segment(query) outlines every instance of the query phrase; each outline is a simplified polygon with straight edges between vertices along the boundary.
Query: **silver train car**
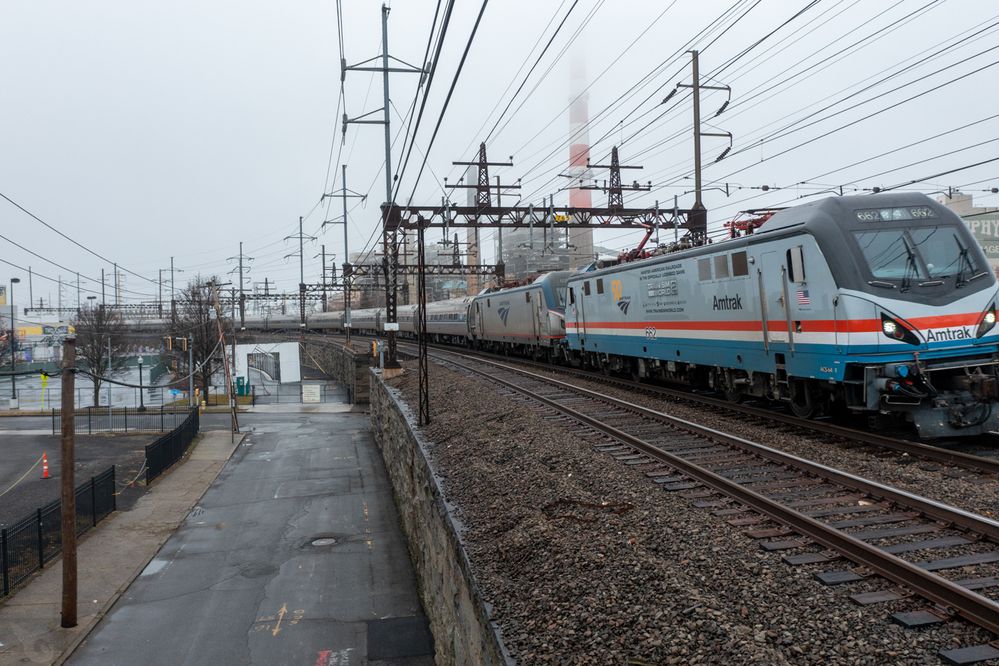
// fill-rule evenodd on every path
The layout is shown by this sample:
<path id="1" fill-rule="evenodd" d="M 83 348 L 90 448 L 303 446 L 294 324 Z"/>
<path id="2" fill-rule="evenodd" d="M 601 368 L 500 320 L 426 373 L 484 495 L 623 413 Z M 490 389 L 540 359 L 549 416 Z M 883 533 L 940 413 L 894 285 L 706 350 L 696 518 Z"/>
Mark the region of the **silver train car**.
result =
<path id="1" fill-rule="evenodd" d="M 530 284 L 512 288 L 485 292 L 473 298 L 468 311 L 468 338 L 470 346 L 498 351 L 521 353 L 534 357 L 561 358 L 566 334 L 565 321 L 565 286 L 572 272 L 566 271 L 556 271 L 539 276 Z"/>

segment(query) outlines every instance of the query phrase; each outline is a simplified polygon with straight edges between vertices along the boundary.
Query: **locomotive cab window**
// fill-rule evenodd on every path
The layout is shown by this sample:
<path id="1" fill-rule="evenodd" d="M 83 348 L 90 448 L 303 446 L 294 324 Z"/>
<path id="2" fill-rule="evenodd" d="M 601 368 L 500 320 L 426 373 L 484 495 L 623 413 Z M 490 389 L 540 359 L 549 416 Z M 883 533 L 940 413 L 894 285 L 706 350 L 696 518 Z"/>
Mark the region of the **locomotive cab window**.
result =
<path id="1" fill-rule="evenodd" d="M 714 258 L 714 271 L 716 279 L 726 278 L 729 277 L 729 272 L 728 259 L 727 255 L 720 255 L 715 257 Z"/>
<path id="2" fill-rule="evenodd" d="M 583 289 L 585 297 L 590 295 L 590 285 L 589 281 L 585 281 L 583 284 Z"/>
<path id="3" fill-rule="evenodd" d="M 575 302 L 574 293 L 574 289 L 569 287 L 568 292 L 568 299 L 570 304 L 574 304 Z"/>
<path id="4" fill-rule="evenodd" d="M 596 286 L 597 294 L 604 294 L 603 280 L 602 278 L 598 278 L 596 281 Z"/>
<path id="5" fill-rule="evenodd" d="M 711 280 L 712 275 L 711 268 L 711 262 L 710 258 L 703 258 L 698 260 L 698 277 L 700 281 L 704 281 Z"/>
<path id="6" fill-rule="evenodd" d="M 732 276 L 745 276 L 749 274 L 748 266 L 747 253 L 745 252 L 736 252 L 731 255 L 732 267 Z"/>
<path id="7" fill-rule="evenodd" d="M 530 292 L 525 292 L 525 301 L 527 302 L 531 302 L 531 296 Z"/>
<path id="8" fill-rule="evenodd" d="M 803 255 L 802 246 L 795 246 L 787 250 L 786 257 L 786 263 L 788 271 L 788 278 L 790 282 L 801 283 L 805 283 L 805 273 L 803 263 Z"/>

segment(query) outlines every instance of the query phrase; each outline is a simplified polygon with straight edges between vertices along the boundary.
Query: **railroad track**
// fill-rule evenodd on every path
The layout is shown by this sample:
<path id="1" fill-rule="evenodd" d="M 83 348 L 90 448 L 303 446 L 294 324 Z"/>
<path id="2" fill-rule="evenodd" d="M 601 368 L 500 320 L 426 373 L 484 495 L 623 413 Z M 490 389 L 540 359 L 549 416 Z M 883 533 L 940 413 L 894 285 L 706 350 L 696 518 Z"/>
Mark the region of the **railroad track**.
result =
<path id="1" fill-rule="evenodd" d="M 751 405 L 736 403 L 683 389 L 633 381 L 619 377 L 517 358 L 510 358 L 479 350 L 462 352 L 466 355 L 534 368 L 545 372 L 597 382 L 632 392 L 636 391 L 653 397 L 673 399 L 701 406 L 711 407 L 721 413 L 725 412 L 808 432 L 830 440 L 848 443 L 852 445 L 860 444 L 879 449 L 902 453 L 919 459 L 969 470 L 984 475 L 999 474 L 999 458 L 990 458 L 909 440 L 856 429 L 826 421 L 803 419 L 781 411 Z M 430 349 L 454 352 L 453 346 L 431 343 Z M 415 357 L 415 343 L 399 342 L 400 349 L 414 347 L 411 356 Z"/>
<path id="2" fill-rule="evenodd" d="M 999 522 L 638 405 L 508 364 L 449 350 L 432 350 L 435 359 L 464 372 L 480 376 L 552 417 L 568 421 L 592 433 L 595 450 L 638 469 L 663 490 L 681 493 L 699 509 L 709 509 L 760 542 L 762 549 L 783 552 L 783 560 L 791 566 L 811 565 L 825 569 L 814 574 L 825 585 L 839 585 L 881 576 L 898 587 L 851 595 L 856 602 L 864 605 L 901 599 L 913 595 L 931 602 L 929 607 L 892 616 L 907 627 L 943 622 L 957 615 L 999 636 L 999 604 L 986 594 L 999 595 L 999 577 L 988 575 L 999 561 Z M 943 658 L 958 664 L 999 657 L 999 649 L 987 644 L 940 652 Z"/>

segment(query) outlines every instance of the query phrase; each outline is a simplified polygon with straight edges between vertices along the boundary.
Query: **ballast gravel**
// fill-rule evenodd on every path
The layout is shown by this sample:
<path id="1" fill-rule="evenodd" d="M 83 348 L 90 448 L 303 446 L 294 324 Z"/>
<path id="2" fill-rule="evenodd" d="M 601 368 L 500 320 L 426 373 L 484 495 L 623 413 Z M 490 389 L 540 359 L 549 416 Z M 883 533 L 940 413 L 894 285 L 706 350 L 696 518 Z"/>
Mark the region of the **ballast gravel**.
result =
<path id="1" fill-rule="evenodd" d="M 999 519 L 999 477 L 980 474 L 974 471 L 925 460 L 895 451 L 875 449 L 867 445 L 851 445 L 845 442 L 824 440 L 821 436 L 802 430 L 793 433 L 788 427 L 766 423 L 757 423 L 733 412 L 719 413 L 713 408 L 686 401 L 631 392 L 593 380 L 570 377 L 554 372 L 546 372 L 548 376 L 617 398 L 625 400 L 732 434 L 844 471 L 995 519 Z"/>
<path id="2" fill-rule="evenodd" d="M 915 600 L 860 607 L 847 597 L 858 590 L 891 588 L 885 581 L 866 581 L 863 586 L 824 587 L 812 576 L 823 568 L 790 566 L 708 510 L 696 509 L 680 494 L 663 492 L 640 471 L 593 450 L 594 437 L 584 428 L 539 409 L 485 381 L 430 363 L 431 424 L 423 429 L 437 473 L 466 530 L 463 536 L 477 580 L 515 658 L 522 664 L 937 664 L 939 649 L 985 643 L 990 636 L 964 622 L 952 622 L 917 631 L 906 629 L 890 620 L 891 611 L 921 609 L 926 603 Z M 418 401 L 415 366 L 391 382 L 412 406 Z M 827 569 L 848 566 L 842 560 Z"/>

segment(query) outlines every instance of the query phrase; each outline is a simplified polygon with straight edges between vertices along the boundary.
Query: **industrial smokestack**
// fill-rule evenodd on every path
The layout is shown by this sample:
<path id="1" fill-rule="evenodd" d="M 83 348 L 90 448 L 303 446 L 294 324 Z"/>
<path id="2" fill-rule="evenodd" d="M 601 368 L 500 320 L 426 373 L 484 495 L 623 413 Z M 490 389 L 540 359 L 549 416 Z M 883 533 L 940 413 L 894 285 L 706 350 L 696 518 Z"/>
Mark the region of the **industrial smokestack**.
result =
<path id="1" fill-rule="evenodd" d="M 591 190 L 579 189 L 591 176 L 587 165 L 589 161 L 588 110 L 588 100 L 585 58 L 585 52 L 575 52 L 570 67 L 570 149 L 568 174 L 570 175 L 569 207 L 588 208 L 592 207 Z M 569 248 L 570 268 L 574 269 L 587 264 L 593 260 L 593 247 L 592 228 L 571 229 L 568 235 L 570 245 L 575 247 Z"/>

